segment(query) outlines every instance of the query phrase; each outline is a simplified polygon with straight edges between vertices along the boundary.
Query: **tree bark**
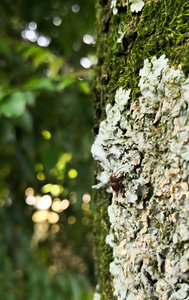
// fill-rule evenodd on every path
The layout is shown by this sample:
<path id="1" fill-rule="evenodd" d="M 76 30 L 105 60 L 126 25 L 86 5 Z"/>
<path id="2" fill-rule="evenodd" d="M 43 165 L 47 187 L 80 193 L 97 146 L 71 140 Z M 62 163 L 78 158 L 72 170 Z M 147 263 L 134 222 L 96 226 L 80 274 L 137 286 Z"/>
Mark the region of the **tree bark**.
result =
<path id="1" fill-rule="evenodd" d="M 94 299 L 110 300 L 115 299 L 123 300 L 146 299 L 189 299 L 189 189 L 188 185 L 189 163 L 189 41 L 189 2 L 185 0 L 157 0 L 153 1 L 131 0 L 127 1 L 119 0 L 99 0 L 97 7 L 97 50 L 98 60 L 94 103 L 95 111 L 95 123 L 94 130 L 96 138 L 92 148 L 92 153 L 96 162 L 95 179 L 95 192 L 96 212 L 94 227 L 96 270 L 98 282 Z"/>

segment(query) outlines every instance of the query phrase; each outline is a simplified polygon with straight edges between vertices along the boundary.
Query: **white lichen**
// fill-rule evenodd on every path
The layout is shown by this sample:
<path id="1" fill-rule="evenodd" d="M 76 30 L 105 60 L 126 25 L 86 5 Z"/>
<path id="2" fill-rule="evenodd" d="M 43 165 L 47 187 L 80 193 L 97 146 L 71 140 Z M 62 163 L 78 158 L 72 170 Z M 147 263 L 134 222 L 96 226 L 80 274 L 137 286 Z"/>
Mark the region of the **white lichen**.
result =
<path id="1" fill-rule="evenodd" d="M 99 293 L 95 293 L 93 296 L 93 300 L 100 300 L 100 294 Z"/>
<path id="2" fill-rule="evenodd" d="M 160 300 L 189 299 L 189 246 L 189 184 L 188 180 L 189 168 L 189 78 L 186 78 L 180 66 L 176 69 L 169 66 L 167 58 L 163 54 L 158 60 L 155 56 L 151 60 L 145 59 L 143 68 L 140 72 L 140 78 L 139 85 L 141 94 L 138 100 L 132 103 L 130 98 L 131 90 L 117 89 L 114 106 L 108 104 L 106 108 L 107 117 L 100 125 L 99 132 L 92 148 L 93 157 L 100 163 L 101 171 L 97 177 L 98 183 L 93 187 L 98 188 L 105 187 L 107 191 L 113 193 L 112 203 L 108 208 L 108 213 L 111 225 L 106 241 L 113 249 L 113 260 L 110 266 L 110 272 L 113 276 L 114 294 L 119 300 L 138 299 L 147 299 L 155 297 Z M 110 187 L 109 182 L 110 174 L 120 169 L 123 175 L 119 193 L 115 193 Z"/>
<path id="3" fill-rule="evenodd" d="M 117 0 L 112 0 L 111 3 L 110 7 L 113 9 L 113 14 L 116 14 L 118 11 L 117 6 L 116 8 L 117 2 Z"/>
<path id="4" fill-rule="evenodd" d="M 107 185 L 107 191 L 111 191 L 108 184 L 111 173 L 116 171 L 121 168 L 123 172 L 128 170 L 128 164 L 126 164 L 127 154 L 124 159 L 120 160 L 120 157 L 123 156 L 123 151 L 122 147 L 116 147 L 117 142 L 123 143 L 124 139 L 122 135 L 122 131 L 117 127 L 119 120 L 120 122 L 122 112 L 127 103 L 129 99 L 130 90 L 125 92 L 121 87 L 116 93 L 115 98 L 115 104 L 113 107 L 109 103 L 106 107 L 106 111 L 107 117 L 106 121 L 101 122 L 98 135 L 92 147 L 91 151 L 94 158 L 99 161 L 103 169 L 103 171 L 99 174 L 97 178 L 100 182 L 92 188 L 100 188 Z M 107 150 L 104 149 L 107 148 Z"/>
<path id="5" fill-rule="evenodd" d="M 117 43 L 121 43 L 125 35 L 125 30 L 126 32 L 125 27 L 125 25 L 124 27 L 121 23 L 118 28 L 118 33 L 119 37 L 117 39 Z"/>
<path id="6" fill-rule="evenodd" d="M 137 13 L 142 10 L 142 9 L 144 5 L 144 1 L 140 0 L 129 0 L 129 3 L 131 3 L 131 12 L 137 12 Z"/>
<path id="7" fill-rule="evenodd" d="M 141 11 L 144 5 L 144 1 L 142 0 L 126 0 L 128 1 L 121 0 L 117 1 L 119 0 L 111 0 L 111 2 L 110 6 L 112 10 L 114 15 L 118 13 L 118 7 L 122 6 L 123 7 L 127 6 L 127 9 L 131 8 L 131 12 L 135 12 L 137 13 Z"/>

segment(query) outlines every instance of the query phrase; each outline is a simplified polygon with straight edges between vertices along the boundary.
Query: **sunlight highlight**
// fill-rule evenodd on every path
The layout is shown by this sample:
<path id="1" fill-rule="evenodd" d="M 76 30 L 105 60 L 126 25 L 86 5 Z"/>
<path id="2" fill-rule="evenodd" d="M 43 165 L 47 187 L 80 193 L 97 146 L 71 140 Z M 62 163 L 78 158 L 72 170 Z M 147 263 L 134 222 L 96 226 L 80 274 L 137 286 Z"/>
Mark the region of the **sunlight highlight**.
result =
<path id="1" fill-rule="evenodd" d="M 42 197 L 40 197 L 36 204 L 36 208 L 43 210 L 49 209 L 52 203 L 52 197 L 51 199 L 50 195 L 45 195 Z"/>
<path id="2" fill-rule="evenodd" d="M 58 222 L 59 218 L 59 215 L 57 213 L 53 212 L 49 212 L 48 219 L 49 223 L 53 224 Z"/>
<path id="3" fill-rule="evenodd" d="M 77 170 L 73 169 L 70 169 L 68 173 L 68 176 L 72 179 L 76 178 L 78 174 Z"/>
<path id="4" fill-rule="evenodd" d="M 91 198 L 90 194 L 86 193 L 83 195 L 83 202 L 86 203 L 90 202 Z"/>
<path id="5" fill-rule="evenodd" d="M 63 210 L 61 206 L 61 200 L 59 198 L 55 198 L 52 205 L 52 210 L 54 210 L 56 212 L 61 212 Z"/>
<path id="6" fill-rule="evenodd" d="M 41 189 L 42 192 L 44 193 L 48 193 L 50 192 L 53 196 L 57 196 L 63 192 L 63 188 L 61 185 L 53 184 L 49 184 L 51 183 L 44 185 Z"/>
<path id="7" fill-rule="evenodd" d="M 86 68 L 90 68 L 91 66 L 92 65 L 90 60 L 86 57 L 82 57 L 80 60 L 80 63 L 82 67 Z"/>
<path id="8" fill-rule="evenodd" d="M 48 140 L 49 139 L 51 138 L 51 133 L 48 131 L 47 130 L 43 130 L 42 133 L 43 138 Z"/>
<path id="9" fill-rule="evenodd" d="M 84 43 L 89 44 L 95 44 L 95 42 L 94 37 L 88 34 L 86 34 L 85 36 L 84 34 L 83 41 Z"/>
<path id="10" fill-rule="evenodd" d="M 68 219 L 68 223 L 72 225 L 73 224 L 76 222 L 76 217 L 74 216 L 70 216 Z"/>
<path id="11" fill-rule="evenodd" d="M 36 211 L 32 216 L 32 218 L 33 222 L 38 223 L 46 221 L 48 219 L 49 213 L 48 211 Z"/>
<path id="12" fill-rule="evenodd" d="M 69 206 L 69 201 L 66 199 L 65 199 L 61 202 L 61 206 L 62 210 L 64 210 L 68 208 Z"/>

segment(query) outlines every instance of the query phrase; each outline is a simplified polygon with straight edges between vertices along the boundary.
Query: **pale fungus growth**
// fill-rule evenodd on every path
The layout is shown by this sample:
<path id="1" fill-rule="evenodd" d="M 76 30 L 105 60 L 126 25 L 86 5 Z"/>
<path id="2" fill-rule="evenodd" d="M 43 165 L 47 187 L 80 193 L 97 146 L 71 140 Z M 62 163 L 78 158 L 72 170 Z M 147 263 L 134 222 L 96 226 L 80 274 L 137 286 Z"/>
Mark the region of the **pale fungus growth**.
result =
<path id="1" fill-rule="evenodd" d="M 189 170 L 189 79 L 184 74 L 180 66 L 176 68 L 170 67 L 167 58 L 163 54 L 158 60 L 155 56 L 151 60 L 145 59 L 143 68 L 139 72 L 140 77 L 139 86 L 141 94 L 135 103 L 131 99 L 131 91 L 120 88 L 116 91 L 114 106 L 108 104 L 106 108 L 107 117 L 100 125 L 99 132 L 92 148 L 93 158 L 99 162 L 101 171 L 97 177 L 97 182 L 94 188 L 104 188 L 112 194 L 112 204 L 107 208 L 111 226 L 105 242 L 113 249 L 113 260 L 110 265 L 110 272 L 113 276 L 114 294 L 118 300 L 139 299 L 147 299 L 146 295 L 160 299 L 188 299 L 189 295 L 189 245 L 189 184 L 188 180 Z M 110 187 L 111 175 L 120 173 L 119 189 L 114 190 Z"/>

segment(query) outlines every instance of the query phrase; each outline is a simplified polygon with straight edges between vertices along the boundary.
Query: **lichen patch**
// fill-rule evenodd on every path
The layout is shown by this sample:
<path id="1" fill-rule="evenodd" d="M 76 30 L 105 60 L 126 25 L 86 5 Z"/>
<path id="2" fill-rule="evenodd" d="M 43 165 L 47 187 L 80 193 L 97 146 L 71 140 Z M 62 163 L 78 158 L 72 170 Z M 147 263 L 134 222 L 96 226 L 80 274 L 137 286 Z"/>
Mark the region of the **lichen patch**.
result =
<path id="1" fill-rule="evenodd" d="M 118 12 L 118 7 L 122 6 L 123 7 L 127 6 L 128 9 L 131 9 L 131 12 L 135 12 L 137 13 L 142 10 L 142 9 L 144 5 L 144 1 L 142 0 L 126 0 L 128 1 L 120 0 L 111 0 L 111 2 L 110 6 L 113 12 L 113 14 L 117 14 Z"/>
<path id="2" fill-rule="evenodd" d="M 189 163 L 189 79 L 184 74 L 180 66 L 176 68 L 170 66 L 166 57 L 162 55 L 158 59 L 154 56 L 151 60 L 145 59 L 143 68 L 139 72 L 140 77 L 139 86 L 141 95 L 135 101 L 131 101 L 131 91 L 120 88 L 116 91 L 114 106 L 108 104 L 106 108 L 106 119 L 100 124 L 99 133 L 92 147 L 92 156 L 99 162 L 101 171 L 97 176 L 97 182 L 93 188 L 104 188 L 113 195 L 111 204 L 108 208 L 108 213 L 111 225 L 106 241 L 113 248 L 113 260 L 110 265 L 110 272 L 113 276 L 114 294 L 118 300 L 139 299 L 184 299 L 189 296 L 189 230 L 189 189 L 188 185 Z M 120 189 L 117 193 L 112 190 L 109 182 L 111 173 L 120 172 Z"/>

